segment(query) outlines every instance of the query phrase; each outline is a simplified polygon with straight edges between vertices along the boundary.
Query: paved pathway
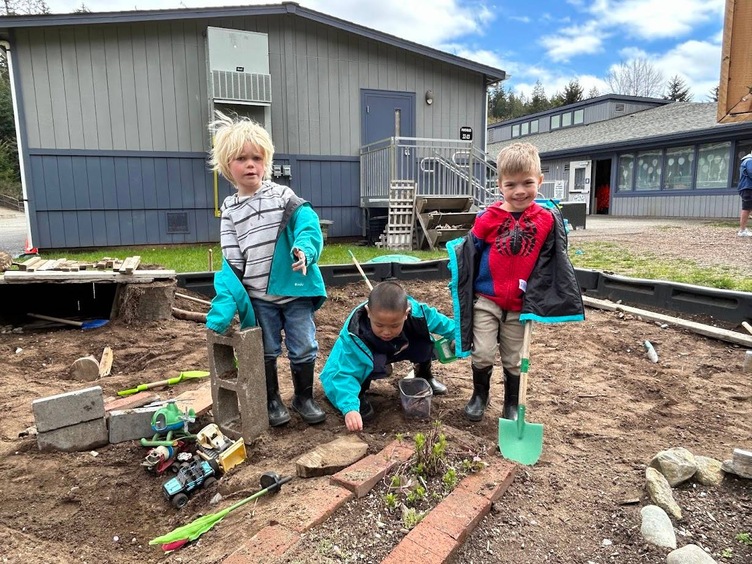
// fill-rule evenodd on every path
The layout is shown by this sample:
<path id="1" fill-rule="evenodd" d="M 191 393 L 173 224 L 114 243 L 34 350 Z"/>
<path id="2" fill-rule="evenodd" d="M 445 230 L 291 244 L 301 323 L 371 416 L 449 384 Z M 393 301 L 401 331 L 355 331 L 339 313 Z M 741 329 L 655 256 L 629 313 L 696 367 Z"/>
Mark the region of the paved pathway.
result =
<path id="1" fill-rule="evenodd" d="M 0 250 L 8 253 L 14 257 L 20 254 L 24 251 L 26 236 L 26 222 L 24 212 L 19 212 L 0 207 Z"/>

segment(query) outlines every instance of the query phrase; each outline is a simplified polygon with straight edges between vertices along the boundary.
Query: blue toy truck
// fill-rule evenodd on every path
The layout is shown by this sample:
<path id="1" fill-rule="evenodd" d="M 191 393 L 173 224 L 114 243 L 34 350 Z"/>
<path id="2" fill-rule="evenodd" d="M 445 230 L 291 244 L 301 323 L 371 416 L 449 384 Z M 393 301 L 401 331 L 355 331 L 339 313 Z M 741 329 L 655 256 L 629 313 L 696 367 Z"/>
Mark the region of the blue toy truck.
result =
<path id="1" fill-rule="evenodd" d="M 217 466 L 209 462 L 202 460 L 196 460 L 182 464 L 176 476 L 163 484 L 163 492 L 167 500 L 171 502 L 173 506 L 179 509 L 186 505 L 188 499 L 188 493 L 200 487 L 208 488 L 216 483 L 218 470 Z"/>

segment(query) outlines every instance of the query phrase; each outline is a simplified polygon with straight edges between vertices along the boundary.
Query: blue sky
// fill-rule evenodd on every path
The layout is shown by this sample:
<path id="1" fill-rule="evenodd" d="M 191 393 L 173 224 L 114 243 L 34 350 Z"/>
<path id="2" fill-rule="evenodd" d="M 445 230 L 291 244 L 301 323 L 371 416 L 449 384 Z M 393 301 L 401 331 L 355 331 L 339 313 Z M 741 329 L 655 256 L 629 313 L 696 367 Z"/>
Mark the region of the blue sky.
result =
<path id="1" fill-rule="evenodd" d="M 299 0 L 303 6 L 505 70 L 512 77 L 503 84 L 518 93 L 529 95 L 536 80 L 540 80 L 548 97 L 560 90 L 571 80 L 577 77 L 587 93 L 594 85 L 602 95 L 609 90 L 604 80 L 612 66 L 638 58 L 648 59 L 667 79 L 680 75 L 690 87 L 694 102 L 706 101 L 710 90 L 719 83 L 724 0 L 506 0 L 491 2 L 476 0 Z M 143 0 L 83 0 L 91 11 L 150 9 L 155 2 Z M 192 0 L 164 0 L 158 3 L 160 8 L 269 4 L 274 1 Z M 81 5 L 81 0 L 46 0 L 54 13 L 70 12 Z"/>

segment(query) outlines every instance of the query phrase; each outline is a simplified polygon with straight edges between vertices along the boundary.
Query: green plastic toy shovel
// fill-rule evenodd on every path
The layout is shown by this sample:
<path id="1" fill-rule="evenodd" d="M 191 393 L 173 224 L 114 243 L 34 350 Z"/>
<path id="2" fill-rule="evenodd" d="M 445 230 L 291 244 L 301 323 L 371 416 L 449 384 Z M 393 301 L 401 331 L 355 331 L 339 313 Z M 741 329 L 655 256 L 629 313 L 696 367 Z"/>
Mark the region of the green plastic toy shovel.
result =
<path id="1" fill-rule="evenodd" d="M 518 413 L 517 411 L 517 420 L 499 419 L 499 447 L 502 454 L 505 458 L 527 465 L 532 465 L 537 462 L 542 452 L 543 436 L 543 424 L 529 423 L 525 421 L 527 384 L 529 363 L 529 353 L 532 329 L 532 321 L 525 321 L 520 374 Z"/>
<path id="2" fill-rule="evenodd" d="M 177 384 L 182 381 L 188 379 L 202 378 L 210 375 L 210 372 L 206 371 L 186 371 L 180 373 L 179 376 L 159 381 L 138 385 L 137 387 L 116 392 L 120 396 L 126 396 L 130 395 L 153 388 L 163 386 L 168 386 Z"/>

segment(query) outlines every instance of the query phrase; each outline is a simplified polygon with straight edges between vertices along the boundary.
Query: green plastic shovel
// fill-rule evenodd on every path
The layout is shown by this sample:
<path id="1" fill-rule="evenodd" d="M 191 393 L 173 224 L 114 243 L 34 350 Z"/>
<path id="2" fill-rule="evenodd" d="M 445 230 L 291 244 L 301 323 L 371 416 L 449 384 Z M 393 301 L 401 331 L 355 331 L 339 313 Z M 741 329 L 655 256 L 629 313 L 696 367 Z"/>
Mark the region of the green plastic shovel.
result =
<path id="1" fill-rule="evenodd" d="M 137 387 L 116 392 L 120 396 L 126 396 L 157 387 L 162 386 L 169 386 L 177 384 L 187 379 L 203 378 L 210 375 L 210 372 L 206 371 L 184 371 L 179 374 L 179 376 L 155 382 L 137 385 Z"/>
<path id="2" fill-rule="evenodd" d="M 532 465 L 537 462 L 542 452 L 543 436 L 543 424 L 527 423 L 525 419 L 527 386 L 529 362 L 529 353 L 532 329 L 532 321 L 525 321 L 520 374 L 518 414 L 516 420 L 499 419 L 499 447 L 502 454 L 505 458 L 527 465 Z"/>

